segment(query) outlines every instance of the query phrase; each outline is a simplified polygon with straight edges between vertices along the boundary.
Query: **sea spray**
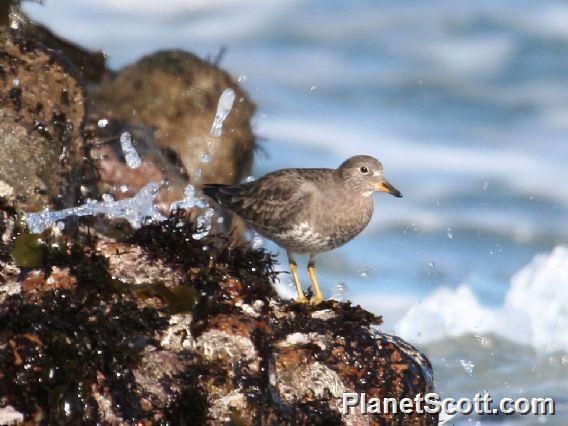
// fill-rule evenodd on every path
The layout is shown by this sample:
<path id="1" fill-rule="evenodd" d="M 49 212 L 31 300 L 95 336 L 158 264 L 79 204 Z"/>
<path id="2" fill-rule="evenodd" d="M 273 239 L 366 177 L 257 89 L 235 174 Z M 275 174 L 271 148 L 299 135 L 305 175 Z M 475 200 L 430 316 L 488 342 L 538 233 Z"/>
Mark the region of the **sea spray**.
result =
<path id="1" fill-rule="evenodd" d="M 524 267 L 511 278 L 511 284 L 501 308 L 489 308 L 482 305 L 474 292 L 466 285 L 461 285 L 455 289 L 440 288 L 425 299 L 415 304 L 395 326 L 395 331 L 402 337 L 414 343 L 423 344 L 442 340 L 449 337 L 456 337 L 469 334 L 475 336 L 477 340 L 488 335 L 494 334 L 522 344 L 529 344 L 540 353 L 553 353 L 557 351 L 568 351 L 568 251 L 568 247 L 558 246 L 551 253 L 536 255 L 529 264 Z"/>

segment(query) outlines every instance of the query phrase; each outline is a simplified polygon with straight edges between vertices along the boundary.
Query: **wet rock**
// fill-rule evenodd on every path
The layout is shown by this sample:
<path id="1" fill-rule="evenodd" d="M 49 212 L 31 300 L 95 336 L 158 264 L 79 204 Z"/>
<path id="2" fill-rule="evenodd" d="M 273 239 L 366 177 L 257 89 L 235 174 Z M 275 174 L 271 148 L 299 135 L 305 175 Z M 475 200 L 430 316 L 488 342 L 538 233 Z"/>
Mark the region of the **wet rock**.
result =
<path id="1" fill-rule="evenodd" d="M 70 65 L 57 53 L 48 49 L 35 40 L 27 37 L 24 32 L 4 28 L 0 33 L 0 139 L 0 180 L 3 186 L 11 188 L 21 208 L 27 210 L 39 210 L 44 207 L 58 207 L 72 205 L 78 197 L 83 171 L 84 141 L 82 135 L 82 129 L 85 116 L 85 95 L 78 76 Z"/>
<path id="2" fill-rule="evenodd" d="M 39 42 L 48 47 L 58 52 L 71 61 L 80 74 L 84 82 L 89 83 L 99 83 L 106 77 L 110 75 L 110 71 L 106 67 L 106 58 L 103 52 L 94 52 L 76 44 L 57 35 L 43 25 L 28 21 L 28 29 Z"/>
<path id="3" fill-rule="evenodd" d="M 8 283 L 0 286 L 0 305 L 6 297 L 20 292 L 20 286 L 17 282 L 17 278 L 20 274 L 20 270 L 13 262 L 11 254 L 14 244 L 13 244 L 16 231 L 16 211 L 13 204 L 14 200 L 11 188 L 4 186 L 0 183 L 0 284 Z"/>
<path id="4" fill-rule="evenodd" d="M 432 369 L 428 360 L 408 343 L 377 331 L 382 319 L 348 303 L 328 301 L 314 307 L 281 300 L 270 283 L 275 276 L 271 254 L 230 245 L 222 237 L 193 240 L 195 226 L 177 215 L 162 223 L 148 225 L 118 241 L 87 235 L 73 237 L 44 235 L 46 251 L 41 265 L 26 268 L 0 285 L 1 289 L 13 288 L 0 302 L 0 409 L 11 415 L 20 415 L 28 422 L 65 423 L 93 422 L 119 424 L 170 422 L 174 424 L 276 424 L 280 425 L 345 424 L 398 424 L 435 425 L 438 418 L 427 414 L 403 416 L 343 414 L 340 408 L 342 392 L 365 392 L 368 397 L 411 397 L 433 391 Z M 13 220 L 13 211 L 3 208 L 4 217 Z"/>
<path id="5" fill-rule="evenodd" d="M 120 71 L 114 79 L 103 84 L 94 94 L 94 109 L 100 119 L 114 118 L 137 125 L 151 126 L 156 129 L 157 145 L 166 152 L 170 152 L 179 159 L 193 184 L 209 182 L 237 183 L 250 173 L 255 142 L 250 123 L 255 107 L 246 94 L 230 76 L 213 64 L 206 62 L 187 52 L 179 51 L 163 51 L 146 57 Z M 228 88 L 235 93 L 235 101 L 224 122 L 221 136 L 215 137 L 211 133 L 221 95 Z"/>
<path id="6" fill-rule="evenodd" d="M 104 77 L 110 74 L 109 70 L 106 67 L 106 60 L 105 55 L 101 52 L 94 52 L 78 45 L 57 35 L 44 26 L 33 21 L 20 9 L 20 0 L 3 0 L 0 4 L 0 26 L 9 27 L 13 29 L 17 29 L 20 33 L 24 33 L 27 38 L 36 40 L 44 46 L 56 51 L 71 61 L 80 74 L 83 80 L 90 83 L 100 82 Z"/>

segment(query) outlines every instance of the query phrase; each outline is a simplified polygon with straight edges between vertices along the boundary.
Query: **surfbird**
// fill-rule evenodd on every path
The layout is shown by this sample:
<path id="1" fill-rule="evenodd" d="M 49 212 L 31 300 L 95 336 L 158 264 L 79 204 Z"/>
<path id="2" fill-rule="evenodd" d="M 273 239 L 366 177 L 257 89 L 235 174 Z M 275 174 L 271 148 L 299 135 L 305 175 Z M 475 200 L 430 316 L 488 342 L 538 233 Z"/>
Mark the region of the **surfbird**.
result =
<path id="1" fill-rule="evenodd" d="M 317 304 L 324 300 L 316 275 L 315 255 L 339 247 L 352 239 L 366 227 L 372 216 L 374 208 L 372 196 L 374 192 L 380 191 L 389 193 L 396 197 L 402 197 L 401 193 L 384 178 L 382 164 L 372 156 L 358 155 L 348 159 L 336 169 L 319 168 L 305 169 L 292 168 L 279 170 L 268 174 L 254 181 L 238 185 L 206 184 L 203 189 L 205 194 L 221 205 L 231 210 L 241 217 L 260 234 L 286 249 L 291 270 L 298 294 L 298 302 L 305 303 L 307 299 L 302 289 L 294 254 L 309 255 L 308 272 L 314 291 L 312 303 Z"/>

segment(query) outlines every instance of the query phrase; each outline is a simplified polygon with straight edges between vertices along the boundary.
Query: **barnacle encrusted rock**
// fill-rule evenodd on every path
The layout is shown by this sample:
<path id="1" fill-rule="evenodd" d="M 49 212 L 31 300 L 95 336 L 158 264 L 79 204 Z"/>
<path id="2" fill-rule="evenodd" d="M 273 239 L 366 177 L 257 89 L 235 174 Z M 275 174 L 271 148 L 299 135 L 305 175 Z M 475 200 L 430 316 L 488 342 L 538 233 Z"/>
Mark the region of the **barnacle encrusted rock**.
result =
<path id="1" fill-rule="evenodd" d="M 37 244 L 43 255 L 17 274 L 5 275 L 0 287 L 0 411 L 29 422 L 127 424 L 144 423 L 311 425 L 437 424 L 436 415 L 412 414 L 397 417 L 385 414 L 341 413 L 343 392 L 365 392 L 368 397 L 411 397 L 433 391 L 432 369 L 427 359 L 406 342 L 376 330 L 382 319 L 349 304 L 329 300 L 314 308 L 279 299 L 270 282 L 275 277 L 271 255 L 230 244 L 220 237 L 193 240 L 194 225 L 178 215 L 164 222 L 146 226 L 117 241 L 91 235 L 44 235 Z M 3 267 L 16 267 L 12 259 L 13 248 L 26 233 L 20 228 L 14 245 L 4 246 Z M 0 223 L 3 233 L 14 218 L 15 211 L 4 203 Z M 21 253 L 17 257 L 22 264 L 29 253 Z"/>

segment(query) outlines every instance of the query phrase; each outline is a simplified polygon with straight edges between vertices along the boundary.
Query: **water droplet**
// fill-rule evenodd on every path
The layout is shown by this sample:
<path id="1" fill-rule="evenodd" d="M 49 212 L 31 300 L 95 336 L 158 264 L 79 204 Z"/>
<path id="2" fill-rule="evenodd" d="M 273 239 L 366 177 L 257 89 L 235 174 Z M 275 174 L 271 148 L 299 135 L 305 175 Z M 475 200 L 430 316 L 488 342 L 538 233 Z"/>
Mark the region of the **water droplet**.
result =
<path id="1" fill-rule="evenodd" d="M 200 240 L 207 236 L 211 228 L 211 222 L 213 215 L 214 217 L 215 210 L 209 207 L 205 209 L 203 214 L 197 217 L 197 227 L 198 231 L 192 235 L 192 238 L 196 240 Z"/>
<path id="2" fill-rule="evenodd" d="M 236 97 L 235 92 L 231 89 L 227 87 L 222 93 L 219 99 L 216 113 L 212 127 L 210 133 L 212 137 L 218 137 L 222 136 L 223 130 L 223 124 L 225 120 L 229 114 L 233 106 Z"/>
<path id="3" fill-rule="evenodd" d="M 200 157 L 201 162 L 204 163 L 209 163 L 211 160 L 211 156 L 207 154 L 202 154 Z"/>
<path id="4" fill-rule="evenodd" d="M 348 289 L 347 285 L 343 282 L 341 282 L 336 285 L 335 291 L 332 296 L 332 299 L 334 299 L 338 301 L 346 301 L 348 296 Z"/>
<path id="5" fill-rule="evenodd" d="M 256 180 L 257 179 L 253 176 L 248 176 L 245 181 L 248 183 L 248 182 L 252 182 Z"/>
<path id="6" fill-rule="evenodd" d="M 13 81 L 12 82 L 14 87 L 18 87 L 20 84 L 20 83 L 19 79 L 13 79 Z"/>
<path id="7" fill-rule="evenodd" d="M 141 166 L 141 160 L 135 148 L 133 147 L 131 134 L 128 132 L 123 132 L 120 137 L 120 142 L 122 151 L 126 162 L 129 167 L 135 169 Z"/>
<path id="8" fill-rule="evenodd" d="M 69 417 L 72 414 L 71 405 L 68 401 L 64 402 L 64 409 L 65 415 Z"/>
<path id="9" fill-rule="evenodd" d="M 109 122 L 109 120 L 105 118 L 98 120 L 97 125 L 99 128 L 103 128 L 107 126 Z"/>
<path id="10" fill-rule="evenodd" d="M 248 79 L 247 75 L 243 74 L 240 74 L 238 78 L 238 82 L 243 83 L 247 81 Z"/>
<path id="11" fill-rule="evenodd" d="M 446 232 L 449 239 L 453 239 L 454 237 L 453 231 L 451 227 L 448 227 Z"/>
<path id="12" fill-rule="evenodd" d="M 470 375 L 472 375 L 474 367 L 475 366 L 474 363 L 468 360 L 460 359 L 460 361 L 459 361 L 464 370 Z"/>
<path id="13" fill-rule="evenodd" d="M 252 240 L 251 243 L 251 245 L 254 250 L 258 250 L 259 249 L 263 246 L 264 242 L 263 238 L 261 236 L 257 235 L 255 235 Z"/>
<path id="14" fill-rule="evenodd" d="M 491 347 L 492 346 L 492 342 L 491 339 L 485 336 L 479 335 L 474 335 L 474 336 L 478 342 L 479 342 L 482 347 L 486 348 L 486 349 Z"/>

